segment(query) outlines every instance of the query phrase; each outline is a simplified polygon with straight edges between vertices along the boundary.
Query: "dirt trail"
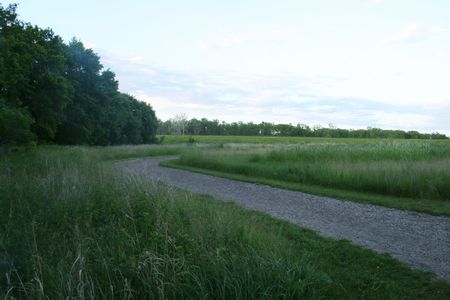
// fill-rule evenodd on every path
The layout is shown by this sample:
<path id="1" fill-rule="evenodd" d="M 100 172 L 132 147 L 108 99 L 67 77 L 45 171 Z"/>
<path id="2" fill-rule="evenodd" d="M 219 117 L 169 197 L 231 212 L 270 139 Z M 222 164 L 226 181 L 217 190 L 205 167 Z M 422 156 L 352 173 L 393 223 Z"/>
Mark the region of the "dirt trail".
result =
<path id="1" fill-rule="evenodd" d="M 400 210 L 311 195 L 300 192 L 281 189 L 263 185 L 249 183 L 159 166 L 159 162 L 173 158 L 160 158 L 130 160 L 119 162 L 118 166 L 137 174 L 175 186 L 194 193 L 206 194 L 225 201 L 232 201 L 246 208 L 267 213 L 275 217 L 280 218 L 313 230 L 327 237 L 350 240 L 355 244 L 383 253 L 388 253 L 399 260 L 417 268 L 435 273 L 440 277 L 450 281 L 450 218 Z"/>

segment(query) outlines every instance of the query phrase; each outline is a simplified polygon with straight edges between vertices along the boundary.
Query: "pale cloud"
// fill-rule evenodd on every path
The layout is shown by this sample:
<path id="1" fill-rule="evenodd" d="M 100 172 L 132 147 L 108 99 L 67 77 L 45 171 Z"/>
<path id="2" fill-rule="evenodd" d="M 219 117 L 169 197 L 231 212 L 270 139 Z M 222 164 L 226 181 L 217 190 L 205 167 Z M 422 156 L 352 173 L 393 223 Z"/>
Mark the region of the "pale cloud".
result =
<path id="1" fill-rule="evenodd" d="M 414 129 L 418 129 L 429 128 L 433 124 L 434 120 L 432 116 L 426 114 L 420 113 L 396 112 L 386 112 L 378 111 L 373 113 L 373 117 L 376 121 L 376 125 L 383 128 L 394 129 L 399 128 L 407 130 Z"/>
<path id="2" fill-rule="evenodd" d="M 302 29 L 295 27 L 290 28 L 282 28 L 265 31 L 255 32 L 240 32 L 228 34 L 214 34 L 201 41 L 197 43 L 198 47 L 204 50 L 207 50 L 211 48 L 226 48 L 234 46 L 245 42 L 254 41 L 273 41 L 290 37 L 290 36 L 301 33 Z"/>
<path id="3" fill-rule="evenodd" d="M 163 89 L 147 87 L 142 95 L 138 95 L 139 99 L 150 102 L 155 108 L 159 117 L 165 119 L 173 117 L 176 113 L 183 112 L 190 117 L 200 117 L 214 118 L 227 121 L 251 121 L 256 122 L 267 121 L 279 123 L 305 123 L 310 125 L 319 124 L 326 126 L 331 122 L 339 127 L 354 128 L 364 128 L 368 126 L 394 129 L 432 131 L 435 121 L 433 112 L 424 107 L 411 105 L 407 108 L 369 100 L 362 98 L 332 98 L 315 94 L 302 93 L 304 86 L 299 83 L 294 83 L 281 75 L 275 78 L 268 76 L 245 80 L 247 84 L 243 87 L 234 75 L 227 75 L 233 79 L 224 80 L 225 75 L 219 76 L 213 73 L 209 76 L 202 72 L 202 88 L 197 88 L 198 79 L 195 74 L 177 74 L 187 79 L 178 81 L 188 83 L 175 92 L 172 88 Z M 229 84 L 233 81 L 237 86 Z"/>
<path id="4" fill-rule="evenodd" d="M 384 4 L 384 0 L 368 0 L 367 3 L 368 4 L 373 6 L 382 4 L 383 2 Z"/>
<path id="5" fill-rule="evenodd" d="M 88 41 L 87 42 L 83 42 L 83 43 L 85 47 L 85 48 L 92 49 L 97 48 L 97 45 L 95 43 Z"/>
<path id="6" fill-rule="evenodd" d="M 121 90 L 135 96 L 140 100 L 151 104 L 155 110 L 158 117 L 164 120 L 174 117 L 178 113 L 185 113 L 189 117 L 217 119 L 229 122 L 239 121 L 250 122 L 301 123 L 311 125 L 319 124 L 325 126 L 331 123 L 338 127 L 347 128 L 364 128 L 368 126 L 390 129 L 415 130 L 431 132 L 440 127 L 443 132 L 450 129 L 447 117 L 450 112 L 450 99 L 443 97 L 439 102 L 420 101 L 397 103 L 393 101 L 376 101 L 368 99 L 362 94 L 348 97 L 348 89 L 345 85 L 350 84 L 354 90 L 358 82 L 339 77 L 304 75 L 288 72 L 248 75 L 211 70 L 195 71 L 186 71 L 164 68 L 126 54 L 94 49 L 107 59 L 106 67 L 110 67 L 117 75 Z M 324 87 L 340 87 L 344 86 L 343 90 L 334 89 L 324 94 Z M 369 86 L 365 86 L 360 83 L 361 88 L 373 93 Z M 397 81 L 395 91 L 400 90 Z M 397 94 L 391 93 L 396 100 Z"/>
<path id="7" fill-rule="evenodd" d="M 406 44 L 415 43 L 423 40 L 438 32 L 442 31 L 441 29 L 424 27 L 424 25 L 419 22 L 411 22 L 396 32 L 384 39 L 381 43 L 382 46 L 393 46 L 401 44 Z"/>

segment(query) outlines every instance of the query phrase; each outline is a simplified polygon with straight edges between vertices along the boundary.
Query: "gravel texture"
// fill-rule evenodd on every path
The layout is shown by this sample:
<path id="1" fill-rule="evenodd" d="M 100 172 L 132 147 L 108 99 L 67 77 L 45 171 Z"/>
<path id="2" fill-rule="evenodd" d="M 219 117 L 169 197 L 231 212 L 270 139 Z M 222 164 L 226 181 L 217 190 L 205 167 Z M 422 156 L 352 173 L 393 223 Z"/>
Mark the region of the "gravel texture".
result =
<path id="1" fill-rule="evenodd" d="M 130 160 L 119 162 L 119 166 L 136 174 L 145 176 L 194 193 L 207 194 L 221 200 L 234 202 L 246 208 L 263 212 L 313 230 L 324 236 L 339 239 L 346 239 L 357 245 L 372 249 L 380 253 L 388 253 L 399 260 L 419 269 L 433 272 L 440 277 L 450 281 L 450 218 L 442 216 L 433 216 L 425 214 L 345 201 L 262 185 L 249 183 L 159 166 L 160 162 L 174 157 L 157 157 L 159 158 Z"/>

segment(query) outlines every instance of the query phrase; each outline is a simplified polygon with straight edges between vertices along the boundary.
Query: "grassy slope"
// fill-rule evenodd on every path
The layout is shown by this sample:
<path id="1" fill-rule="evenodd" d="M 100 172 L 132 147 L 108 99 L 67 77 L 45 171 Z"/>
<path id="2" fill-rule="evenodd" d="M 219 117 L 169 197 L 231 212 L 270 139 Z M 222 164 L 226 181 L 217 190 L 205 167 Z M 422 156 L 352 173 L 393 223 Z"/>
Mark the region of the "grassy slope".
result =
<path id="1" fill-rule="evenodd" d="M 262 214 L 245 210 L 233 205 L 167 188 L 124 173 L 101 161 L 157 154 L 172 154 L 180 150 L 140 147 L 102 148 L 68 147 L 44 147 L 36 150 L 3 155 L 0 159 L 0 279 L 0 297 L 5 298 L 114 298 L 227 298 L 303 298 L 436 299 L 448 299 L 450 295 L 450 284 L 437 280 L 430 274 L 412 270 L 386 255 L 379 255 L 344 242 L 323 238 L 312 232 Z"/>

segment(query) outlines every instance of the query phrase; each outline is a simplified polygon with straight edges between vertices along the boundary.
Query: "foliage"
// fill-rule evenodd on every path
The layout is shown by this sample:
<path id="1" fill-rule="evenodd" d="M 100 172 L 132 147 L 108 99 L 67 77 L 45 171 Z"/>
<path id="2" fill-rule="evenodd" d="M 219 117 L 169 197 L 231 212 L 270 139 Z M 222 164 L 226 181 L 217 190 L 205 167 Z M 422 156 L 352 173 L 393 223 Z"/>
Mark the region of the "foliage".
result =
<path id="1" fill-rule="evenodd" d="M 32 119 L 27 111 L 23 109 L 14 108 L 6 106 L 0 99 L 0 145 L 5 144 L 11 145 L 18 144 L 29 144 L 34 141 L 35 137 L 31 131 L 31 127 L 33 123 L 33 119 Z"/>
<path id="2" fill-rule="evenodd" d="M 0 55 L 1 66 L 0 77 L 0 97 L 4 98 L 9 106 L 28 110 L 35 121 L 31 130 L 42 140 L 53 140 L 57 125 L 61 122 L 65 105 L 69 102 L 70 84 L 64 77 L 64 47 L 61 39 L 48 29 L 43 30 L 21 22 L 15 19 L 15 7 L 11 6 L 2 12 L 2 21 L 0 41 L 1 50 Z"/>
<path id="3" fill-rule="evenodd" d="M 11 5 L 6 8 L 0 7 L 0 97 L 3 103 L 2 108 L 11 118 L 13 110 L 17 117 L 15 123 L 25 122 L 20 125 L 22 134 L 1 132 L 0 138 L 9 142 L 19 144 L 29 140 L 23 136 L 36 136 L 40 142 L 49 143 L 102 145 L 132 143 L 130 144 L 149 143 L 154 141 L 157 122 L 153 109 L 148 105 L 118 91 L 118 83 L 113 72 L 103 69 L 98 56 L 90 49 L 86 49 L 80 41 L 74 39 L 67 45 L 49 29 L 42 29 L 17 20 L 16 5 Z"/>
<path id="4" fill-rule="evenodd" d="M 300 123 L 296 125 L 288 124 L 276 124 L 268 122 L 262 122 L 258 124 L 251 122 L 247 123 L 241 122 L 236 122 L 228 123 L 217 120 L 210 120 L 203 118 L 200 120 L 194 118 L 190 120 L 184 120 L 184 134 L 191 135 L 213 135 L 236 136 L 287 136 L 345 138 L 388 138 L 411 139 L 449 139 L 444 134 L 436 133 L 428 134 L 415 131 L 387 130 L 376 128 L 359 129 L 355 130 L 349 129 L 340 129 L 330 125 L 329 129 L 318 126 L 311 127 Z M 177 135 L 181 134 L 178 118 L 163 121 L 159 120 L 158 134 L 165 135 Z"/>
<path id="5" fill-rule="evenodd" d="M 411 269 L 388 256 L 362 249 L 347 242 L 328 239 L 289 223 L 203 196 L 194 195 L 168 188 L 123 172 L 102 161 L 106 159 L 131 157 L 173 152 L 177 148 L 152 146 L 78 147 L 65 147 L 56 146 L 0 155 L 0 205 L 0 286 L 0 298 L 5 299 L 201 299 L 402 299 L 449 299 L 450 285 L 429 274 Z"/>

